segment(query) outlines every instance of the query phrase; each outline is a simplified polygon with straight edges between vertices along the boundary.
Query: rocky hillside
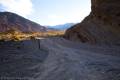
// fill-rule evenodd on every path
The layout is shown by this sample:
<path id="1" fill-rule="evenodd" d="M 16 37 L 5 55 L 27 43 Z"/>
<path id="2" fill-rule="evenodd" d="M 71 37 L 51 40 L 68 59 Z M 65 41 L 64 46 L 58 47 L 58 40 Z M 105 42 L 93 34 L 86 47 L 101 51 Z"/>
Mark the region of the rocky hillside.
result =
<path id="1" fill-rule="evenodd" d="M 66 31 L 65 38 L 75 41 L 80 41 L 86 43 L 84 42 L 91 43 L 96 43 L 113 44 L 120 45 L 120 21 L 119 23 L 120 19 L 120 7 L 119 3 L 120 5 L 120 0 L 91 0 L 92 6 L 91 5 L 91 10 L 92 10 L 89 16 L 88 16 L 80 23 L 70 28 Z"/>
<path id="2" fill-rule="evenodd" d="M 13 28 L 16 29 L 17 29 L 24 32 L 35 32 L 44 31 L 48 30 L 44 27 L 36 23 L 22 17 L 16 14 L 8 12 L 0 12 L 0 32 L 4 32 L 12 28 L 13 30 Z"/>

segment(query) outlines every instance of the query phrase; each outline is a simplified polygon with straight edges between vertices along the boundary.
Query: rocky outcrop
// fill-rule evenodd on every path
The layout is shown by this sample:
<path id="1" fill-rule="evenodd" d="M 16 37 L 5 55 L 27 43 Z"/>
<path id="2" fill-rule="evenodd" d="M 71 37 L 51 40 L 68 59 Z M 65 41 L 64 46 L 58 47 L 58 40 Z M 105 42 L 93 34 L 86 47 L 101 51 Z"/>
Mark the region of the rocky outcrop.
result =
<path id="1" fill-rule="evenodd" d="M 16 29 L 17 29 L 23 32 L 34 32 L 45 31 L 48 29 L 46 28 L 45 27 L 38 24 L 29 20 L 22 17 L 16 14 L 9 12 L 0 12 L 0 32 L 4 32 L 12 28 L 13 30 L 13 28 Z"/>
<path id="2" fill-rule="evenodd" d="M 80 23 L 76 25 L 75 25 L 67 30 L 65 36 L 65 38 L 75 41 L 78 41 L 92 43 L 102 43 L 111 44 L 115 44 L 119 45 L 120 43 L 120 21 L 119 23 L 120 19 L 120 7 L 119 3 L 120 5 L 120 0 L 91 0 L 92 6 L 91 5 L 91 10 L 92 10 L 89 16 L 88 16 Z"/>

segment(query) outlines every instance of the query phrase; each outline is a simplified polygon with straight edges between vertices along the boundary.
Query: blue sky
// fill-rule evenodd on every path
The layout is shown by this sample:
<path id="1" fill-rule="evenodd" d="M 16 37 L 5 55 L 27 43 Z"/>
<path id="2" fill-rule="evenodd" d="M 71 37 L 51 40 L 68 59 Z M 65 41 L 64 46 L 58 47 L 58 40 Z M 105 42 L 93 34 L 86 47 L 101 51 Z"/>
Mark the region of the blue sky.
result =
<path id="1" fill-rule="evenodd" d="M 85 17 L 90 13 L 91 9 L 90 10 L 91 4 L 90 0 L 0 0 L 0 11 L 8 11 L 16 13 L 26 18 L 38 23 L 42 25 L 54 25 L 67 23 L 71 23 L 71 22 L 75 23 L 79 22 L 85 18 L 83 17 Z"/>

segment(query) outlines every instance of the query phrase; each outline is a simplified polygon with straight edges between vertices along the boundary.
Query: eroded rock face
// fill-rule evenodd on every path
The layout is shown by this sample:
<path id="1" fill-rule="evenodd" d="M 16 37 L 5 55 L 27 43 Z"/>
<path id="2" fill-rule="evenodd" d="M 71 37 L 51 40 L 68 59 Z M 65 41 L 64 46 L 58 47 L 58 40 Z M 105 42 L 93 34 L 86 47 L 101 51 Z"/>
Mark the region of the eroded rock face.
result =
<path id="1" fill-rule="evenodd" d="M 120 43 L 120 21 L 119 23 L 120 19 L 120 0 L 92 0 L 91 3 L 92 3 L 91 10 L 92 10 L 89 16 L 88 16 L 80 23 L 76 25 L 75 25 L 67 30 L 65 36 L 65 38 L 76 41 L 78 41 L 92 43 L 102 43 L 111 44 L 115 44 L 119 45 Z"/>

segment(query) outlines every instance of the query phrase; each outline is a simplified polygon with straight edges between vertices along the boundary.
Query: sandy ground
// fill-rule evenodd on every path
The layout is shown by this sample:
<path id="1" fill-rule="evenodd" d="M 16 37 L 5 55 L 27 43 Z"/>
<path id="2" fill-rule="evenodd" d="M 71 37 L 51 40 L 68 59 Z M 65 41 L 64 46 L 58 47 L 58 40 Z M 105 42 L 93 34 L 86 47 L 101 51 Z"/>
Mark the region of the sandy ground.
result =
<path id="1" fill-rule="evenodd" d="M 47 39 L 29 40 L 18 42 L 0 42 L 0 80 L 3 79 L 14 80 L 12 79 L 29 80 L 120 80 L 120 46 L 94 46 L 86 44 L 79 43 L 75 43 L 70 41 L 68 41 L 62 38 L 45 38 Z"/>

